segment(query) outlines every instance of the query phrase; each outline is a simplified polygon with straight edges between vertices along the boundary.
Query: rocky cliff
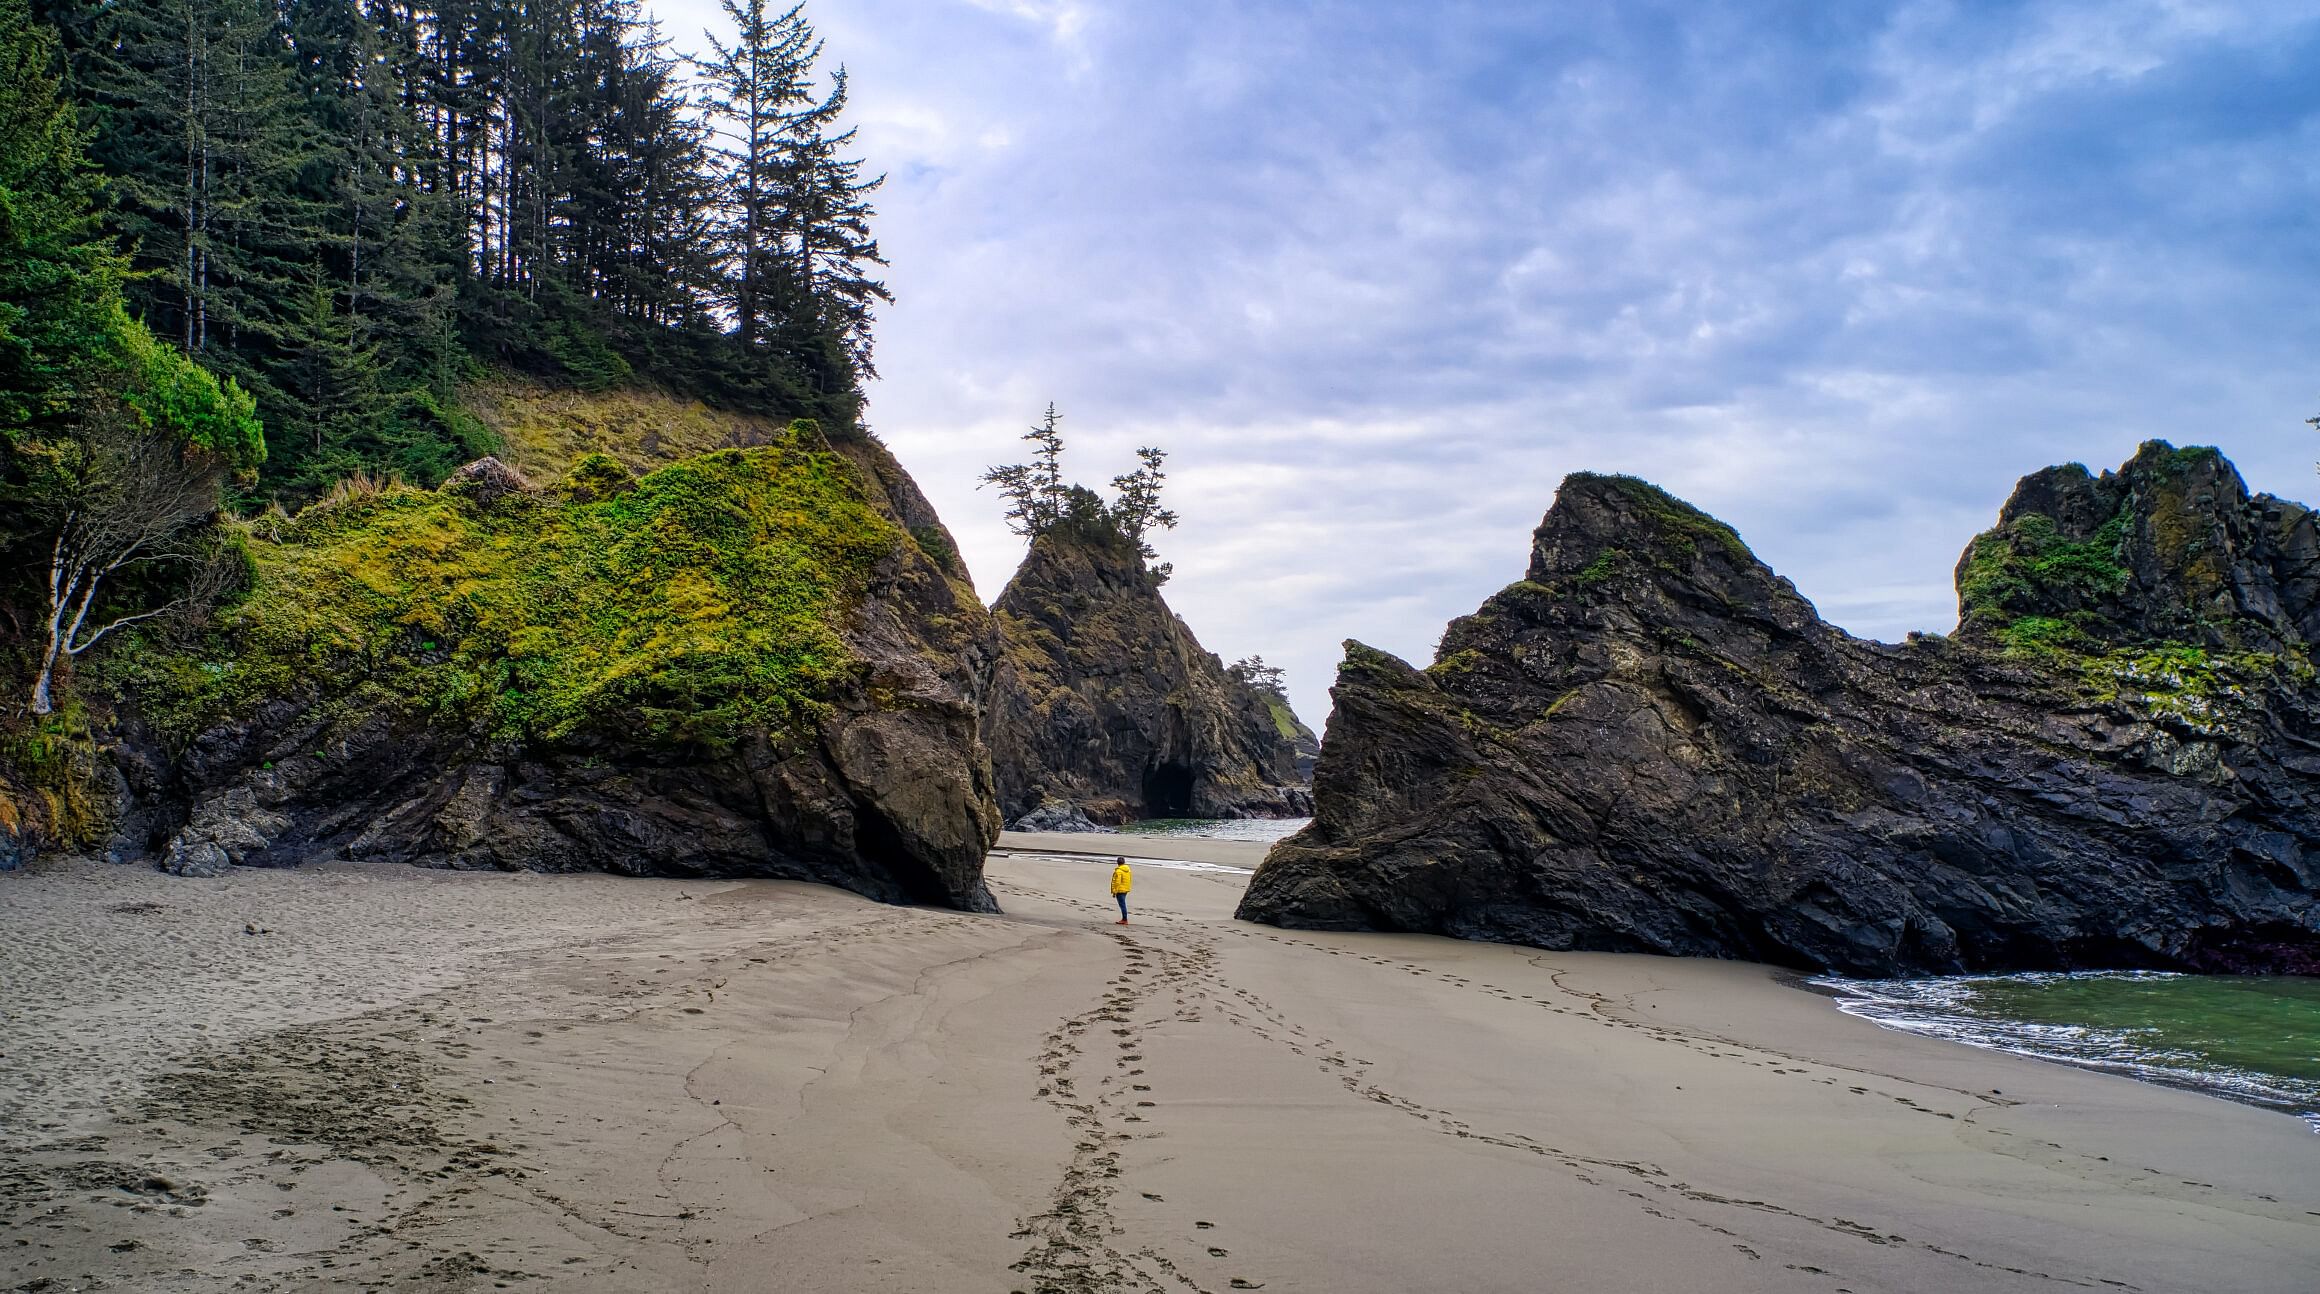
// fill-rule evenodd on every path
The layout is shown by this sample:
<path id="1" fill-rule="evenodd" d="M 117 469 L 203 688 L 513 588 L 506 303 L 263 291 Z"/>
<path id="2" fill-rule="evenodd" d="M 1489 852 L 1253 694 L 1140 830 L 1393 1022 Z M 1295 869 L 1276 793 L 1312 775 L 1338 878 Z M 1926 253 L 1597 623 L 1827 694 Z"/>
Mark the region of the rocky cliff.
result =
<path id="1" fill-rule="evenodd" d="M 588 452 L 559 477 L 537 484 L 493 462 L 462 471 L 440 490 L 354 490 L 298 514 L 249 523 L 252 590 L 202 643 L 132 655 L 114 673 L 134 718 L 122 750 L 124 809 L 116 852 L 152 851 L 169 869 L 188 873 L 331 858 L 381 859 L 441 866 L 785 877 L 830 882 L 879 898 L 990 909 L 980 864 L 1000 825 L 976 717 L 999 641 L 931 511 L 882 448 L 860 436 L 833 445 L 801 423 L 752 447 L 695 454 L 639 476 L 614 456 Z"/>
<path id="2" fill-rule="evenodd" d="M 1309 807 L 1298 773 L 1294 729 L 1283 730 L 1272 698 L 1230 676 L 1166 604 L 1134 541 L 1099 519 L 1068 521 L 1036 537 L 1025 560 L 993 608 L 1005 646 L 982 726 L 1005 818 L 1012 821 L 1048 802 L 1069 801 L 1097 821 L 1114 823 L 1142 817 L 1293 817 Z"/>
<path id="3" fill-rule="evenodd" d="M 2320 686 L 2320 534 L 2304 506 L 2248 492 L 2220 454 L 2152 443 L 2115 474 L 2056 467 L 2029 477 L 1959 564 L 1960 632 L 1890 645 L 1857 640 L 1828 625 L 1726 527 L 1639 480 L 1573 475 L 1535 535 L 1528 575 L 1450 627 L 1428 669 L 1349 643 L 1315 780 L 1315 823 L 1273 850 L 1248 890 L 1241 916 L 1288 926 L 1425 931 L 1538 946 L 1741 958 L 1856 974 L 2089 967 L 2320 973 Z"/>

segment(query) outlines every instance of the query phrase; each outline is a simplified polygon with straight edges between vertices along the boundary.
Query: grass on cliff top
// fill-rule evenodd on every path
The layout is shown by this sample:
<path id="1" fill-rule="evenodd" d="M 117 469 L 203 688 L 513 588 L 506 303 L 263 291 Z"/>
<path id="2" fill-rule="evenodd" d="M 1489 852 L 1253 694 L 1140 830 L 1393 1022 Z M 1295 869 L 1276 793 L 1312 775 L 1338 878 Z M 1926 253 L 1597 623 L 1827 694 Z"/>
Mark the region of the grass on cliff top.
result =
<path id="1" fill-rule="evenodd" d="M 131 682 L 170 734 L 182 740 L 263 700 L 314 685 L 350 718 L 383 707 L 494 737 L 552 741 L 592 732 L 663 744 L 726 744 L 751 729 L 795 730 L 807 724 L 853 663 L 836 627 L 901 534 L 865 501 L 850 468 L 804 423 L 768 447 L 718 451 L 667 466 L 629 484 L 614 464 L 589 459 L 562 491 L 480 503 L 457 492 L 390 487 L 315 506 L 288 520 L 260 520 L 244 527 L 255 583 L 206 644 L 185 652 L 134 652 Z"/>
<path id="2" fill-rule="evenodd" d="M 516 375 L 498 374 L 462 390 L 462 405 L 503 441 L 502 458 L 534 480 L 554 480 L 585 454 L 606 454 L 639 473 L 713 450 L 769 444 L 780 438 L 786 424 L 768 418 L 713 409 L 699 401 L 637 386 L 593 391 L 555 387 Z"/>
<path id="3" fill-rule="evenodd" d="M 1268 693 L 1264 698 L 1270 719 L 1276 732 L 1283 740 L 1293 741 L 1299 736 L 1299 726 L 1293 712 L 1285 701 Z"/>

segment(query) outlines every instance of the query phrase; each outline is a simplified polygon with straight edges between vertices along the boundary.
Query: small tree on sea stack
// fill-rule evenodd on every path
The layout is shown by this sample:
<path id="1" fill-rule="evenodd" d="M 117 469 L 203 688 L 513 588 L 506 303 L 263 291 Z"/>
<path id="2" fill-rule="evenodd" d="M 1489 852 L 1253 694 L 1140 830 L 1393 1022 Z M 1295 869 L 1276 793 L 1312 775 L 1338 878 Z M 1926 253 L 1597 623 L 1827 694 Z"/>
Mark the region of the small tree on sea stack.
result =
<path id="1" fill-rule="evenodd" d="M 1241 682 L 1257 690 L 1285 698 L 1285 672 L 1280 668 L 1267 664 L 1260 655 L 1253 655 L 1235 662 L 1227 667 L 1228 673 Z"/>
<path id="2" fill-rule="evenodd" d="M 1157 554 L 1146 537 L 1153 528 L 1172 529 L 1177 523 L 1177 513 L 1160 506 L 1160 494 L 1165 478 L 1162 466 L 1166 452 L 1156 447 L 1141 447 L 1138 451 L 1139 467 L 1132 472 L 1113 478 L 1111 483 L 1118 494 L 1111 508 L 1112 518 L 1123 533 L 1136 543 L 1141 556 L 1149 563 Z M 1172 572 L 1172 563 L 1158 563 L 1150 566 L 1156 582 L 1164 582 Z"/>
<path id="3" fill-rule="evenodd" d="M 1032 538 L 1052 528 L 1064 516 L 1067 489 L 1060 472 L 1061 441 L 1059 412 L 1051 401 L 1041 422 L 1022 437 L 1036 446 L 1031 463 L 997 466 L 984 471 L 981 482 L 997 486 L 1009 505 L 1006 516 L 1011 531 Z"/>
<path id="4" fill-rule="evenodd" d="M 1135 544 L 1156 584 L 1167 581 L 1173 566 L 1150 561 L 1157 555 L 1147 538 L 1152 530 L 1174 528 L 1178 515 L 1160 504 L 1166 452 L 1156 447 L 1139 447 L 1137 468 L 1110 481 L 1118 496 L 1105 505 L 1091 492 L 1066 482 L 1059 468 L 1062 450 L 1060 415 L 1051 402 L 1041 422 L 1023 436 L 1036 446 L 1031 462 L 990 467 L 982 474 L 981 483 L 996 486 L 1008 504 L 1006 519 L 1011 530 L 1030 539 L 1048 533 L 1064 523 L 1108 525 Z"/>

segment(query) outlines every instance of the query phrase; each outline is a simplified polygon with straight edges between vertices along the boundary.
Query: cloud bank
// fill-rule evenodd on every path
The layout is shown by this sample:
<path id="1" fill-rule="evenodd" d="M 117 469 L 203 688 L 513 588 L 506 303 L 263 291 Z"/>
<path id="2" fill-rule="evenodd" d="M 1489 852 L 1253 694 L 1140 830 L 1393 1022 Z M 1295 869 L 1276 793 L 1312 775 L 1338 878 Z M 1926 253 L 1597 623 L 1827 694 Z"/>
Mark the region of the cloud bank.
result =
<path id="1" fill-rule="evenodd" d="M 2221 445 L 2257 488 L 2310 499 L 2320 397 L 2320 14 L 2261 3 L 1718 5 L 1055 0 L 818 0 L 809 13 L 850 72 L 862 152 L 889 175 L 879 226 L 898 300 L 884 315 L 870 418 L 944 512 L 987 598 L 996 596 L 1022 552 L 976 480 L 1053 399 L 1064 413 L 1076 475 L 1097 483 L 1129 467 L 1136 444 L 1168 447 L 1181 528 L 1160 538 L 1172 602 L 1213 650 L 1286 664 L 1298 710 L 1318 726 L 1343 637 L 1424 661 L 1444 623 L 1522 573 L 1528 537 L 1565 472 L 1635 472 L 1719 515 L 1839 625 L 1878 638 L 1955 624 L 1949 569 L 2019 475 L 2054 461 L 2117 465 L 2146 437 Z M 680 38 L 717 20 L 698 0 L 653 5 Z"/>

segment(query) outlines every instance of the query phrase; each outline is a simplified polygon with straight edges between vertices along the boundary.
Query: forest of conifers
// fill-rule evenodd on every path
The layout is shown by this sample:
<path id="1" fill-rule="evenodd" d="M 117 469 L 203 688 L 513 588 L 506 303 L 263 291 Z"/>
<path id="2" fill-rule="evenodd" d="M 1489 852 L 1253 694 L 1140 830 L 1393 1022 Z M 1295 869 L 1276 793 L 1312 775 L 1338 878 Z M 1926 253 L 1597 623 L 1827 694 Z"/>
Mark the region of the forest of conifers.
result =
<path id="1" fill-rule="evenodd" d="M 838 122 L 846 92 L 800 9 L 726 0 L 733 37 L 683 59 L 633 0 L 29 0 L 0 0 L 20 66 L 48 65 L 96 184 L 81 185 L 103 249 L 127 259 L 119 283 L 131 319 L 254 399 L 266 454 L 244 497 L 302 498 L 353 472 L 392 474 L 426 485 L 491 446 L 455 398 L 460 384 L 489 366 L 587 387 L 649 380 L 728 407 L 852 424 L 869 358 L 872 308 L 885 297 L 866 195 L 874 188 Z"/>

